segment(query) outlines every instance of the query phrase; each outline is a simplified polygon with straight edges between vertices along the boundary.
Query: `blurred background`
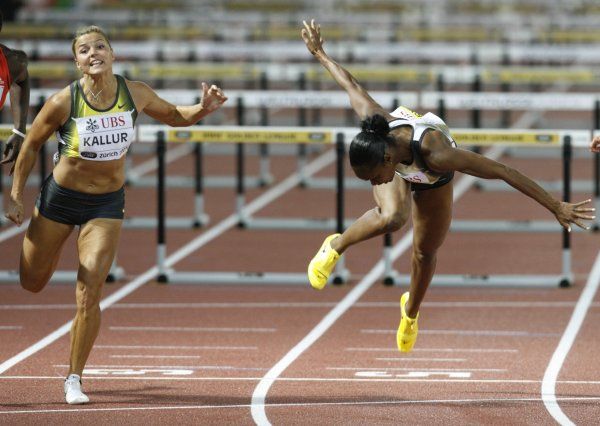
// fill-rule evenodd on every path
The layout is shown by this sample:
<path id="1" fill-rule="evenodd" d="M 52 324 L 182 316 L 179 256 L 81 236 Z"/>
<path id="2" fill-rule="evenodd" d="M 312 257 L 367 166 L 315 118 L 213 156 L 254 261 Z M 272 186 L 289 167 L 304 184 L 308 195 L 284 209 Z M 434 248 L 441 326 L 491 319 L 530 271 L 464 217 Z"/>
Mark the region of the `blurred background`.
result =
<path id="1" fill-rule="evenodd" d="M 0 38 L 9 47 L 25 50 L 30 58 L 30 73 L 34 89 L 60 89 L 79 76 L 72 62 L 70 44 L 72 35 L 78 26 L 93 24 L 103 27 L 110 37 L 116 56 L 115 71 L 131 79 L 145 81 L 156 89 L 198 91 L 202 80 L 219 84 L 226 90 L 338 90 L 332 80 L 308 53 L 299 35 L 302 20 L 314 18 L 321 24 L 327 52 L 352 72 L 370 91 L 398 92 L 398 102 L 421 112 L 440 109 L 438 92 L 489 93 L 486 97 L 448 100 L 442 112 L 451 127 L 482 127 L 585 128 L 596 127 L 595 94 L 600 84 L 598 65 L 600 61 L 600 3 L 589 0 L 425 0 L 421 1 L 259 0 L 155 0 L 2 0 L 5 22 Z M 309 110 L 303 124 L 326 125 L 357 125 L 357 120 L 346 107 Z M 270 108 L 268 124 L 297 125 L 299 115 L 290 108 Z M 226 110 L 209 118 L 211 124 L 236 123 L 232 110 Z M 249 108 L 245 117 L 245 124 L 260 124 L 265 112 Z M 532 93 L 547 92 L 548 96 L 501 97 L 502 93 Z M 533 109 L 538 111 L 533 118 L 520 122 L 522 115 Z M 10 110 L 2 110 L 2 122 L 10 121 Z M 402 98 L 404 91 L 415 95 Z M 564 94 L 586 95 L 573 98 Z"/>

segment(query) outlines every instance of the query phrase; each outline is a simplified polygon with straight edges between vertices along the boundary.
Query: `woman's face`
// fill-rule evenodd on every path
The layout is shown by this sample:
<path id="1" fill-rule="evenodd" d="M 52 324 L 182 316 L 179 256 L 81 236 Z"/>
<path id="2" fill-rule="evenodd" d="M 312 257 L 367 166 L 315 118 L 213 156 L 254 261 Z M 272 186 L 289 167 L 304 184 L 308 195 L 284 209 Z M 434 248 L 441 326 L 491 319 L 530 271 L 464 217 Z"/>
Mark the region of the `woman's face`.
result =
<path id="1" fill-rule="evenodd" d="M 112 66 L 114 59 L 113 52 L 108 42 L 103 35 L 95 32 L 82 35 L 78 38 L 75 44 L 75 61 L 77 68 L 85 74 L 99 74 L 108 71 L 112 72 Z"/>
<path id="2" fill-rule="evenodd" d="M 395 166 L 392 161 L 390 161 L 388 156 L 386 155 L 383 162 L 380 163 L 373 167 L 366 167 L 366 166 L 354 168 L 353 169 L 357 177 L 360 179 L 368 181 L 373 185 L 379 185 L 390 182 L 394 179 L 395 173 Z"/>

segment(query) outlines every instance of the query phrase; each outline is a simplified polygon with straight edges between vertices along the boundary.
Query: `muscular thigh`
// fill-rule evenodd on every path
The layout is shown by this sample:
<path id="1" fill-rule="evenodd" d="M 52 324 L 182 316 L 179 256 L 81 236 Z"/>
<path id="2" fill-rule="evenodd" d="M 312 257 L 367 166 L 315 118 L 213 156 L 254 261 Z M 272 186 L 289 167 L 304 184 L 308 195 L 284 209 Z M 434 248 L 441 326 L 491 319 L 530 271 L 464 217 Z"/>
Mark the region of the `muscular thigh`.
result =
<path id="1" fill-rule="evenodd" d="M 426 251 L 434 251 L 441 246 L 446 236 L 450 226 L 452 218 L 453 190 L 453 182 L 447 184 L 437 188 L 421 191 L 415 191 L 413 194 L 413 208 L 412 212 L 414 233 L 414 240 L 413 244 L 420 249 Z"/>
<path id="2" fill-rule="evenodd" d="M 50 268 L 53 268 L 57 261 L 65 241 L 73 230 L 73 226 L 53 221 L 41 215 L 36 207 L 35 208 L 23 242 L 22 257 L 22 267 L 28 268 L 33 268 L 39 272 L 43 272 Z"/>
<path id="3" fill-rule="evenodd" d="M 373 186 L 373 195 L 376 203 L 384 215 L 386 214 L 390 215 L 400 211 L 404 212 L 408 215 L 410 208 L 411 199 L 410 194 L 410 184 L 398 176 L 395 176 L 391 182 L 384 184 Z"/>
<path id="4" fill-rule="evenodd" d="M 80 263 L 85 269 L 96 270 L 101 274 L 108 272 L 118 246 L 122 224 L 122 220 L 116 219 L 97 218 L 88 222 L 81 227 L 77 242 L 79 253 Z"/>

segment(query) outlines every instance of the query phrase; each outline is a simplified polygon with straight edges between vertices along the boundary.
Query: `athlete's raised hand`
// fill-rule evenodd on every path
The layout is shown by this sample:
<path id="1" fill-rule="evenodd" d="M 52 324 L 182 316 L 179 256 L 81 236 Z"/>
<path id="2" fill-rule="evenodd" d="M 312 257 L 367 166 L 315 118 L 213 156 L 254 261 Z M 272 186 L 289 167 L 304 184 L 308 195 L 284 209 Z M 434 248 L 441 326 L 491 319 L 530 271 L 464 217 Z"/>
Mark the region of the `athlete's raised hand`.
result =
<path id="1" fill-rule="evenodd" d="M 228 99 L 220 88 L 215 85 L 208 86 L 206 83 L 202 82 L 202 97 L 200 102 L 202 106 L 206 111 L 211 112 L 216 110 Z"/>
<path id="2" fill-rule="evenodd" d="M 301 34 L 302 38 L 311 54 L 315 55 L 320 52 L 323 52 L 323 39 L 321 35 L 320 26 L 312 19 L 309 25 L 306 21 L 303 21 L 304 28 L 301 30 Z"/>

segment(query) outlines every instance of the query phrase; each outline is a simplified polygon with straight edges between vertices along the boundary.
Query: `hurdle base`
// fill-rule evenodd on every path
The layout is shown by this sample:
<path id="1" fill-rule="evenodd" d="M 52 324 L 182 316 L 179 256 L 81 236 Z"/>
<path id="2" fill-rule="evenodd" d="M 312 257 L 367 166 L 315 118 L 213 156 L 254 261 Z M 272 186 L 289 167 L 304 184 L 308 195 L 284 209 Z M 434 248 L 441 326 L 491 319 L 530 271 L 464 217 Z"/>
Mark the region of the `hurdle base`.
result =
<path id="1" fill-rule="evenodd" d="M 520 288 L 527 287 L 569 287 L 573 282 L 573 276 L 554 275 L 463 275 L 441 274 L 433 277 L 431 285 L 440 286 L 456 286 L 460 287 L 479 286 L 484 285 L 494 287 L 516 287 Z M 410 275 L 399 275 L 394 278 L 394 285 L 406 285 L 410 284 Z"/>
<path id="2" fill-rule="evenodd" d="M 235 188 L 237 184 L 236 176 L 205 176 L 202 181 L 204 188 Z M 168 188 L 172 187 L 177 188 L 195 188 L 196 182 L 193 177 L 185 176 L 169 176 L 165 178 L 165 186 Z M 157 178 L 153 176 L 127 176 L 127 186 L 145 188 L 156 188 L 157 184 Z M 247 188 L 258 188 L 270 183 L 267 178 L 256 176 L 246 176 L 244 179 L 244 186 Z"/>
<path id="3" fill-rule="evenodd" d="M 289 218 L 269 218 L 263 217 L 259 218 L 251 217 L 245 217 L 240 220 L 240 227 L 247 229 L 268 230 L 318 230 L 331 231 L 336 229 L 337 225 L 337 221 L 333 218 L 319 219 Z M 356 220 L 352 219 L 346 219 L 344 222 L 344 227 L 348 227 Z"/>
<path id="4" fill-rule="evenodd" d="M 562 226 L 556 221 L 532 221 L 528 220 L 524 221 L 485 220 L 484 220 L 453 220 L 450 227 L 451 232 L 507 232 L 505 233 L 514 232 L 545 233 L 558 233 L 562 231 Z M 590 232 L 573 225 L 572 232 Z"/>
<path id="5" fill-rule="evenodd" d="M 494 192 L 505 191 L 517 191 L 517 190 L 503 181 L 493 180 L 482 180 L 477 181 L 474 186 L 477 190 Z M 571 182 L 571 190 L 574 192 L 580 192 L 593 193 L 594 189 L 592 181 L 575 180 Z M 563 180 L 557 180 L 555 181 L 538 181 L 538 184 L 544 189 L 549 192 L 559 192 L 563 191 Z"/>
<path id="6" fill-rule="evenodd" d="M 115 268 L 111 268 L 108 275 L 107 274 L 106 282 L 108 283 L 112 283 L 120 280 L 124 278 L 125 277 L 125 273 L 124 268 L 118 266 Z"/>
<path id="7" fill-rule="evenodd" d="M 294 284 L 309 285 L 306 273 L 289 273 L 267 272 L 209 272 L 177 271 L 170 269 L 160 274 L 156 279 L 160 282 L 165 282 L 176 284 L 207 285 L 216 284 L 231 284 L 235 285 L 240 284 L 258 284 L 281 285 L 287 285 Z"/>
<path id="8" fill-rule="evenodd" d="M 335 178 L 319 177 L 311 177 L 309 178 L 305 178 L 302 182 L 302 188 L 321 189 L 337 189 L 337 181 Z M 344 178 L 344 188 L 349 189 L 371 189 L 372 185 L 367 181 L 363 181 L 356 178 Z"/>
<path id="9" fill-rule="evenodd" d="M 207 225 L 210 220 L 209 216 L 205 214 L 202 214 L 196 217 L 169 217 L 165 218 L 165 227 L 173 229 L 183 229 L 198 228 Z M 158 221 L 156 217 L 130 217 L 124 219 L 123 226 L 124 228 L 133 229 L 152 229 L 158 227 Z"/>

